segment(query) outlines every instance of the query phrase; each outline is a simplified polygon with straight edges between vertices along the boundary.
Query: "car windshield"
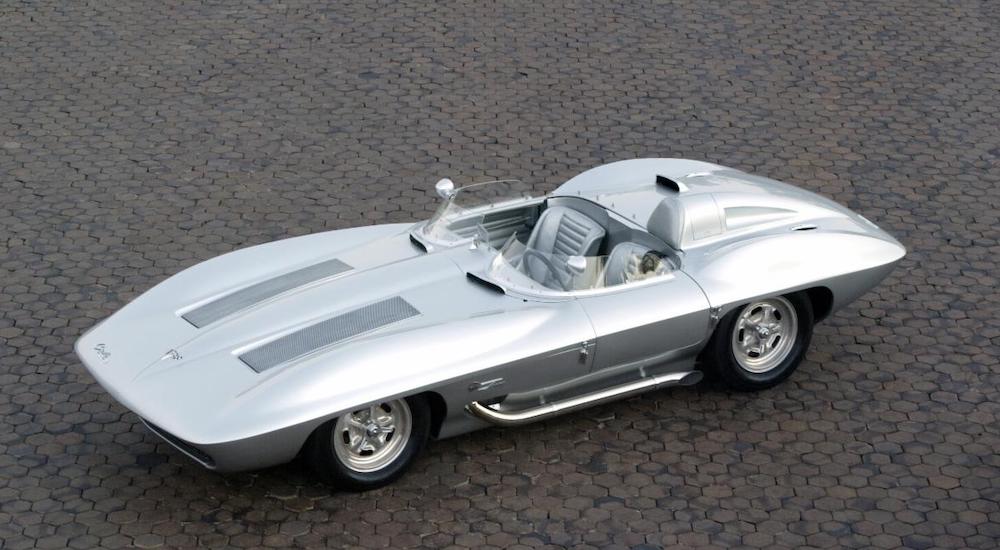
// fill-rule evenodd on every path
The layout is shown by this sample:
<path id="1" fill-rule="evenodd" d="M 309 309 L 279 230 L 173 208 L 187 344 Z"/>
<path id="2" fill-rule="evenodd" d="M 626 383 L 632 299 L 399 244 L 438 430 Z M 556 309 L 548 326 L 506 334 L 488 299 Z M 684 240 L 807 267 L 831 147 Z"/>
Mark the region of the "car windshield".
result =
<path id="1" fill-rule="evenodd" d="M 442 203 L 434 214 L 427 222 L 417 229 L 417 236 L 434 244 L 445 246 L 454 245 L 471 238 L 482 228 L 483 219 L 492 212 L 518 202 L 533 198 L 529 187 L 519 180 L 499 180 L 468 185 L 457 189 L 451 196 Z"/>
<path id="2" fill-rule="evenodd" d="M 670 272 L 673 266 L 666 257 L 642 246 L 625 243 L 614 248 L 610 255 L 582 256 L 568 256 L 557 253 L 547 253 L 527 246 L 525 236 L 515 234 L 510 236 L 504 244 L 496 251 L 488 269 L 489 278 L 506 288 L 517 289 L 530 292 L 568 292 L 597 289 L 638 282 Z"/>

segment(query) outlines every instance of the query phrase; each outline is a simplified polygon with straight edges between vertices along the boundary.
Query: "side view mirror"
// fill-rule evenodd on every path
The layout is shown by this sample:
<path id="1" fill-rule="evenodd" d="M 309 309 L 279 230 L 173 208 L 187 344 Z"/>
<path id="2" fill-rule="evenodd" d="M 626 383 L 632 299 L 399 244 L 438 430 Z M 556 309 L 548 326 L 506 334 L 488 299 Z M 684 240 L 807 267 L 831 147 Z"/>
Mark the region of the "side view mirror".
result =
<path id="1" fill-rule="evenodd" d="M 587 262 L 586 258 L 582 256 L 575 256 L 569 256 L 566 261 L 566 264 L 570 271 L 577 275 L 582 274 L 586 270 L 587 266 Z"/>
<path id="2" fill-rule="evenodd" d="M 453 196 L 455 192 L 455 187 L 453 182 L 447 178 L 442 178 L 435 185 L 435 191 L 440 197 L 447 200 Z"/>

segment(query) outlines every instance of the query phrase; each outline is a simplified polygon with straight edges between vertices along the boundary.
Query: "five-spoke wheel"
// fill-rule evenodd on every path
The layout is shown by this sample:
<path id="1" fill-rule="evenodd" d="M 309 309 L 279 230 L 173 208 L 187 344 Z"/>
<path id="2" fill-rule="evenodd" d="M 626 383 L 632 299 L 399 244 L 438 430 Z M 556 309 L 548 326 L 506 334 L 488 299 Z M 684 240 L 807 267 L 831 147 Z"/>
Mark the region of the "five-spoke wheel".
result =
<path id="1" fill-rule="evenodd" d="M 793 347 L 798 327 L 797 317 L 794 306 L 785 297 L 775 297 L 753 302 L 744 307 L 737 319 L 736 325 L 732 331 L 732 346 L 735 359 L 740 366 L 752 373 L 765 373 L 777 367 L 787 358 Z"/>
<path id="2" fill-rule="evenodd" d="M 340 417 L 332 434 L 333 446 L 338 458 L 349 468 L 358 472 L 366 472 L 377 471 L 396 459 L 403 450 L 411 431 L 411 411 L 405 400 L 393 400 L 346 414 Z"/>
<path id="3" fill-rule="evenodd" d="M 312 466 L 326 481 L 339 488 L 358 491 L 376 488 L 391 482 L 403 474 L 406 468 L 417 456 L 428 438 L 431 424 L 430 408 L 424 396 L 416 396 L 403 399 L 388 400 L 346 413 L 318 428 L 309 442 L 306 455 Z"/>
<path id="4" fill-rule="evenodd" d="M 782 296 L 775 296 L 756 300 L 734 309 L 721 319 L 705 351 L 706 367 L 731 388 L 741 390 L 758 390 L 774 386 L 789 376 L 803 359 L 811 337 L 813 322 L 813 315 L 811 303 L 807 295 L 801 292 Z"/>

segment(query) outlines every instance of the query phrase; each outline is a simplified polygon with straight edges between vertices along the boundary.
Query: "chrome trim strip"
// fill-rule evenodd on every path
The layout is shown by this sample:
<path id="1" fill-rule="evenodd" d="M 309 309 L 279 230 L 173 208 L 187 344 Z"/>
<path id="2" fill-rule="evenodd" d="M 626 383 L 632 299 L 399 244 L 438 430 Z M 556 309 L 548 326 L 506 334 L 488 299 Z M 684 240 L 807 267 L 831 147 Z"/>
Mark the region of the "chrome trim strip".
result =
<path id="1" fill-rule="evenodd" d="M 475 417 L 499 426 L 516 426 L 548 418 L 598 404 L 614 400 L 656 388 L 683 385 L 692 385 L 702 380 L 702 373 L 698 371 L 689 371 L 649 377 L 615 387 L 520 411 L 511 412 L 501 411 L 475 401 L 468 404 L 465 409 Z"/>

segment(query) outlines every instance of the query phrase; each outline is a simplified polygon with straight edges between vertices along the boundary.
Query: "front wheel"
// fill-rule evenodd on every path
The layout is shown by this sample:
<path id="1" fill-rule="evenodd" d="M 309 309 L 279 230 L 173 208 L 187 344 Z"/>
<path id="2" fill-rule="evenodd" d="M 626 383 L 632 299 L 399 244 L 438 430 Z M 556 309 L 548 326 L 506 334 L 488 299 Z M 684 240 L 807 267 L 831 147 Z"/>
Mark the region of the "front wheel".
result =
<path id="1" fill-rule="evenodd" d="M 798 366 L 804 357 L 811 338 L 814 319 L 810 300 L 803 292 L 755 300 L 728 313 L 719 323 L 706 349 L 706 358 L 709 368 L 730 388 L 742 391 L 754 391 L 773 387 L 787 378 Z"/>
<path id="2" fill-rule="evenodd" d="M 419 396 L 388 401 L 350 412 L 319 427 L 310 441 L 307 457 L 312 467 L 325 481 L 338 488 L 356 491 L 365 491 L 386 485 L 401 476 L 423 448 L 429 436 L 431 425 L 431 413 L 426 399 Z"/>

